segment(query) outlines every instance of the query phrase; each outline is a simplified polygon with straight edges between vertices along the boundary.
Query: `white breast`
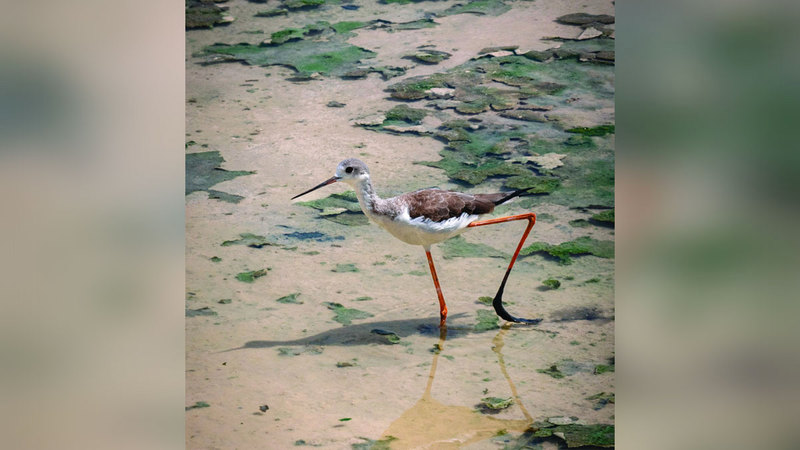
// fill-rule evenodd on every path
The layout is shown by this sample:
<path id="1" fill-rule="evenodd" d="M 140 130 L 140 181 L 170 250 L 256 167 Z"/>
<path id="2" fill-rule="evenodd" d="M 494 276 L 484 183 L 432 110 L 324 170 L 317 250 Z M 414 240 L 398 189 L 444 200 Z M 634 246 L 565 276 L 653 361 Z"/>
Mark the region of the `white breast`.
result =
<path id="1" fill-rule="evenodd" d="M 401 241 L 414 245 L 429 246 L 455 236 L 463 232 L 470 223 L 478 219 L 478 216 L 465 213 L 458 217 L 451 218 L 440 222 L 435 222 L 423 217 L 410 218 L 407 209 L 393 219 L 382 215 L 368 214 L 369 218 Z"/>

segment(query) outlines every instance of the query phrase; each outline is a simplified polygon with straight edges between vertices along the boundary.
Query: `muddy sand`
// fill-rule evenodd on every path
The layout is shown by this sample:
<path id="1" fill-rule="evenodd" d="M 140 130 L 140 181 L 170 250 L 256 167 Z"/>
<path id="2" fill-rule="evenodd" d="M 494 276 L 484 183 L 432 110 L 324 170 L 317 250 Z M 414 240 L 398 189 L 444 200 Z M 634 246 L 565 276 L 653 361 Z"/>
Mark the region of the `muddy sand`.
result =
<path id="1" fill-rule="evenodd" d="M 186 445 L 190 448 L 284 448 L 300 446 L 335 448 L 496 448 L 525 442 L 555 449 L 566 435 L 575 444 L 581 429 L 612 431 L 614 422 L 614 226 L 591 218 L 613 207 L 613 180 L 610 200 L 575 200 L 574 187 L 591 155 L 603 152 L 613 171 L 613 133 L 575 134 L 585 140 L 572 149 L 561 143 L 566 129 L 614 124 L 612 67 L 570 60 L 605 72 L 587 86 L 605 90 L 603 95 L 576 94 L 562 87 L 502 106 L 510 90 L 526 90 L 526 84 L 496 77 L 486 83 L 499 97 L 478 112 L 452 109 L 460 94 L 445 86 L 441 99 L 393 99 L 387 88 L 413 78 L 458 71 L 461 80 L 485 70 L 463 68 L 582 42 L 570 40 L 587 32 L 579 26 L 557 23 L 557 18 L 574 12 L 614 16 L 612 1 L 559 2 L 481 2 L 503 9 L 442 14 L 460 2 L 446 1 L 383 4 L 358 0 L 334 2 L 259 18 L 259 12 L 284 8 L 287 3 L 234 0 L 224 3 L 233 23 L 186 32 L 186 133 L 187 149 L 186 242 Z M 465 183 L 463 173 L 420 163 L 470 150 L 453 139 L 433 136 L 449 120 L 459 120 L 464 133 L 514 132 L 511 150 L 482 155 L 557 182 L 549 191 L 499 207 L 491 217 L 534 211 L 539 218 L 526 245 L 537 242 L 555 245 L 585 237 L 612 245 L 612 254 L 579 254 L 565 260 L 538 250 L 520 258 L 511 275 L 504 298 L 511 314 L 544 319 L 536 326 L 495 322 L 493 310 L 478 298 L 494 295 L 525 224 L 516 222 L 471 230 L 453 245 L 434 245 L 433 254 L 450 314 L 446 336 L 438 330 L 438 305 L 423 249 L 400 242 L 340 204 L 316 209 L 288 199 L 330 177 L 340 159 L 354 156 L 368 163 L 377 192 L 385 197 L 428 186 L 472 192 L 494 192 L 511 188 L 510 173 L 487 174 L 477 183 Z M 298 70 L 291 61 L 273 65 L 230 61 L 234 44 L 247 43 L 244 51 L 280 48 L 277 32 L 291 28 L 302 31 L 288 45 L 321 45 L 331 40 L 372 52 L 353 66 L 315 72 Z M 428 111 L 424 119 L 389 122 L 386 115 L 400 104 Z M 348 32 L 303 28 L 319 22 L 359 22 Z M 336 183 L 299 200 L 311 201 L 346 192 L 347 186 Z M 509 108 L 550 115 L 527 122 L 500 115 Z M 532 134 L 557 141 L 552 152 L 531 150 Z M 436 64 L 410 56 L 428 49 L 449 54 Z M 536 159 L 547 153 L 556 153 L 556 168 Z"/>

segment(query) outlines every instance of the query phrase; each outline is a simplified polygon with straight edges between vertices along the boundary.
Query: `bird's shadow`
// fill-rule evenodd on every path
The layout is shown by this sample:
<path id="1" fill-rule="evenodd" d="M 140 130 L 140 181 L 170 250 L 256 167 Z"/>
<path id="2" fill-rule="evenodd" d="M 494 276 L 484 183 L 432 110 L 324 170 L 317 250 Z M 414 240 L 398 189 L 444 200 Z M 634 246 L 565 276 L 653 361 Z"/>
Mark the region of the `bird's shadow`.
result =
<path id="1" fill-rule="evenodd" d="M 400 339 L 415 335 L 426 335 L 436 337 L 441 335 L 437 317 L 431 318 L 421 318 L 386 321 L 369 322 L 345 326 L 325 331 L 314 335 L 296 339 L 282 340 L 255 340 L 246 342 L 242 346 L 222 351 L 224 352 L 236 350 L 266 348 L 281 346 L 302 346 L 306 345 L 321 346 L 335 345 L 348 346 L 375 344 L 381 344 L 390 345 L 396 342 L 389 338 L 393 335 Z M 463 337 L 470 334 L 487 332 L 484 330 L 476 330 L 473 324 L 451 324 L 447 329 L 447 339 Z M 465 316 L 465 312 L 448 316 L 449 321 Z"/>

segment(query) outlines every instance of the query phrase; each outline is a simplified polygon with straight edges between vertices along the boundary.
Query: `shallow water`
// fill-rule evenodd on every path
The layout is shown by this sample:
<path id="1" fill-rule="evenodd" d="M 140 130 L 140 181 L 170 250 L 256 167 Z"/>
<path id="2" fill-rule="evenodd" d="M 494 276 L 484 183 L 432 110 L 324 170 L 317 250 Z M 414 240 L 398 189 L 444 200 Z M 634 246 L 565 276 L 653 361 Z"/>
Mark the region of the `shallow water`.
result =
<path id="1" fill-rule="evenodd" d="M 479 311 L 492 309 L 477 298 L 494 295 L 508 262 L 502 258 L 466 257 L 445 259 L 440 245 L 432 251 L 450 313 L 446 336 L 438 328 L 438 304 L 422 248 L 400 243 L 375 225 L 347 226 L 320 218 L 318 211 L 291 203 L 289 198 L 329 177 L 340 160 L 354 155 L 368 163 L 378 193 L 387 196 L 431 185 L 466 190 L 451 183 L 441 170 L 412 163 L 438 159 L 444 143 L 431 138 L 380 133 L 353 126 L 352 119 L 395 106 L 383 89 L 402 78 L 383 81 L 376 73 L 358 81 L 327 78 L 305 82 L 287 81 L 293 71 L 282 66 L 256 67 L 233 63 L 200 66 L 193 54 L 215 42 L 257 42 L 277 30 L 321 20 L 312 11 L 271 18 L 253 18 L 254 13 L 274 6 L 231 1 L 230 12 L 237 20 L 229 26 L 187 32 L 187 141 L 195 141 L 186 152 L 219 151 L 226 170 L 256 171 L 215 185 L 212 189 L 244 197 L 236 204 L 208 197 L 204 190 L 186 195 L 186 310 L 208 307 L 217 315 L 197 315 L 186 319 L 186 406 L 205 401 L 209 406 L 186 410 L 186 435 L 188 448 L 282 448 L 296 445 L 336 448 L 385 443 L 392 448 L 496 448 L 516 439 L 534 422 L 562 416 L 575 417 L 585 424 L 614 424 L 614 403 L 598 407 L 590 395 L 615 392 L 614 372 L 595 373 L 595 367 L 613 365 L 614 347 L 613 260 L 581 255 L 569 266 L 539 254 L 520 258 L 510 277 L 504 297 L 510 314 L 545 319 L 536 326 L 510 324 L 484 331 L 476 330 Z M 513 44 L 542 50 L 554 45 L 539 38 L 576 32 L 551 20 L 571 12 L 614 13 L 610 2 L 591 1 L 584 7 L 562 3 L 512 2 L 512 11 L 499 16 L 463 14 L 436 19 L 438 27 L 394 32 L 366 30 L 348 41 L 376 52 L 381 62 L 410 66 L 406 77 L 432 73 L 461 64 L 487 46 Z M 543 202 L 531 209 L 540 216 L 528 240 L 555 244 L 583 236 L 613 241 L 613 228 L 569 226 L 570 221 L 589 218 L 594 213 Z M 359 20 L 379 18 L 396 22 L 416 20 L 427 10 L 443 10 L 454 1 L 387 5 L 356 1 Z M 469 230 L 464 239 L 511 254 L 525 225 L 520 222 Z M 400 57 L 426 43 L 454 55 L 438 65 L 415 64 Z M 346 325 L 336 321 L 331 302 L 368 313 Z M 261 236 L 276 245 L 221 245 L 245 233 Z M 485 397 L 512 398 L 510 407 L 493 413 L 479 406 Z M 332 6 L 324 21 L 347 20 L 352 11 Z M 237 280 L 235 274 L 267 268 L 266 275 L 247 283 Z M 308 201 L 342 191 L 346 187 L 334 185 L 309 195 Z M 527 212 L 514 203 L 499 208 L 493 217 Z M 543 289 L 542 280 L 555 277 L 563 284 L 557 289 Z M 470 192 L 493 192 L 499 187 L 490 180 Z M 563 379 L 540 372 L 554 365 L 563 370 Z M 291 303 L 276 301 L 299 292 Z M 328 107 L 330 100 L 344 103 L 345 107 Z M 465 36 L 464 29 L 482 30 Z M 263 28 L 264 36 L 249 33 Z"/>

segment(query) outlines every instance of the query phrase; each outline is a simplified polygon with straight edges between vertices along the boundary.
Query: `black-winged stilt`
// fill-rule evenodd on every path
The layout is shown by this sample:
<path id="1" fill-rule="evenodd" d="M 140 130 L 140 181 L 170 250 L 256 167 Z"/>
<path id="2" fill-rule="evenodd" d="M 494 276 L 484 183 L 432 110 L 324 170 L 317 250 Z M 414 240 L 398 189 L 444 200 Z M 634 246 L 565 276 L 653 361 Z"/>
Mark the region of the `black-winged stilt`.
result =
<path id="1" fill-rule="evenodd" d="M 520 220 L 528 220 L 528 224 L 522 236 L 493 301 L 493 306 L 498 316 L 508 321 L 533 324 L 538 323 L 542 319 L 524 319 L 511 316 L 502 306 L 502 296 L 506 282 L 522 247 L 535 222 L 535 213 L 530 213 L 479 221 L 479 216 L 493 211 L 494 207 L 524 193 L 525 189 L 505 193 L 483 194 L 469 194 L 432 188 L 420 190 L 385 199 L 380 198 L 374 191 L 367 166 L 358 159 L 350 158 L 339 163 L 334 176 L 314 187 L 292 198 L 292 200 L 332 183 L 340 181 L 350 185 L 355 191 L 361 208 L 367 217 L 403 242 L 424 247 L 440 305 L 440 325 L 445 326 L 447 309 L 430 251 L 431 246 L 464 232 L 468 228 Z"/>

